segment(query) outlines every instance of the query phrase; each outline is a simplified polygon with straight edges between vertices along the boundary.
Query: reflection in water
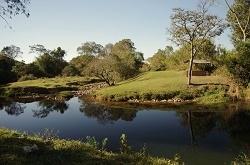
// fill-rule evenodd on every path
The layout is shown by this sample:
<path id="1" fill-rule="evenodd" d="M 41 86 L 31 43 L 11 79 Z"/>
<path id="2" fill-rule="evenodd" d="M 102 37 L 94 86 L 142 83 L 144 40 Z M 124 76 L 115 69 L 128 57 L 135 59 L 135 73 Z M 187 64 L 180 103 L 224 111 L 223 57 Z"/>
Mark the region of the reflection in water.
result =
<path id="1" fill-rule="evenodd" d="M 147 142 L 148 153 L 157 156 L 165 156 L 170 157 L 174 154 L 179 152 L 186 164 L 199 164 L 204 163 L 204 159 L 212 161 L 205 164 L 212 164 L 217 161 L 217 164 L 224 164 L 231 161 L 239 154 L 242 149 L 247 150 L 245 153 L 249 153 L 250 135 L 250 106 L 246 107 L 239 105 L 223 105 L 221 109 L 219 108 L 204 109 L 191 106 L 167 107 L 167 105 L 160 106 L 156 105 L 147 106 L 136 104 L 123 104 L 101 105 L 95 102 L 83 99 L 75 98 L 66 102 L 50 101 L 39 101 L 27 104 L 16 102 L 0 102 L 0 125 L 12 129 L 21 129 L 25 131 L 42 131 L 46 128 L 51 129 L 55 129 L 60 131 L 60 137 L 65 138 L 79 139 L 89 135 L 94 136 L 98 139 L 102 139 L 107 136 L 110 140 L 108 144 L 112 151 L 118 148 L 120 133 L 126 133 L 132 146 L 139 147 Z M 45 120 L 36 120 L 36 118 L 45 118 L 52 112 L 60 112 L 55 113 Z M 9 120 L 12 116 L 6 115 L 5 110 L 8 114 L 19 116 L 13 120 Z M 56 119 L 56 115 L 60 113 L 65 114 Z M 190 159 L 197 161 L 198 163 L 191 162 Z M 30 125 L 31 120 L 35 125 Z M 118 122 L 121 120 L 129 122 Z M 71 111 L 67 111 L 70 107 Z M 194 152 L 190 152 L 192 148 Z"/>
<path id="2" fill-rule="evenodd" d="M 102 106 L 94 102 L 87 102 L 81 101 L 80 112 L 83 112 L 85 115 L 86 116 L 90 118 L 97 118 L 98 123 L 103 125 L 108 124 L 112 124 L 119 119 L 121 119 L 127 121 L 133 121 L 133 120 L 136 116 L 137 111 L 135 110 L 124 110 L 124 108 L 119 107 L 113 108 L 115 107 L 108 107 Z"/>
<path id="3" fill-rule="evenodd" d="M 239 109 L 235 110 L 236 109 L 230 109 L 229 111 L 213 112 L 195 112 L 191 111 L 185 112 L 177 112 L 176 115 L 182 117 L 179 119 L 181 119 L 180 123 L 184 126 L 189 128 L 190 130 L 191 142 L 192 147 L 197 147 L 198 143 L 195 137 L 200 137 L 198 138 L 204 139 L 214 131 L 216 130 L 220 130 L 223 132 L 227 132 L 230 136 L 234 143 L 234 146 L 236 146 L 241 149 L 245 149 L 248 148 L 248 153 L 250 150 L 249 146 L 250 142 L 250 111 L 248 110 Z"/>
<path id="4" fill-rule="evenodd" d="M 1 107 L 1 110 L 5 110 L 9 115 L 19 116 L 20 114 L 24 113 L 24 109 L 27 107 L 22 103 L 14 102 L 12 103 L 9 104 L 9 105 Z"/>
<path id="5" fill-rule="evenodd" d="M 40 109 L 38 110 L 32 110 L 33 114 L 34 113 L 33 117 L 42 118 L 47 117 L 49 114 L 50 113 L 54 111 L 60 112 L 62 114 L 67 110 L 69 105 L 66 102 L 62 101 L 55 101 L 55 102 L 44 100 L 40 100 L 42 101 L 38 101 L 38 107 L 40 107 Z"/>

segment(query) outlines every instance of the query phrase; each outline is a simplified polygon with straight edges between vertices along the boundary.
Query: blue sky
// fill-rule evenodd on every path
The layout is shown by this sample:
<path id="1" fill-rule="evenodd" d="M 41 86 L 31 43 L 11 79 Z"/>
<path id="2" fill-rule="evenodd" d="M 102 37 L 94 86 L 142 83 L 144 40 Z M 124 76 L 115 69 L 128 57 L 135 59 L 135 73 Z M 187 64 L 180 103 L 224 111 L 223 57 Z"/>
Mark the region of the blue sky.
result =
<path id="1" fill-rule="evenodd" d="M 188 9 L 194 9 L 199 0 L 71 0 L 31 0 L 31 3 L 28 7 L 31 16 L 27 19 L 24 15 L 20 15 L 8 20 L 13 29 L 8 28 L 3 20 L 0 20 L 0 50 L 5 46 L 15 45 L 21 48 L 23 55 L 17 60 L 24 60 L 27 64 L 35 60 L 36 54 L 29 54 L 29 45 L 42 44 L 48 49 L 54 49 L 60 46 L 63 49 L 67 51 L 66 60 L 68 61 L 77 56 L 76 48 L 87 41 L 93 41 L 104 46 L 109 43 L 114 43 L 126 38 L 131 39 L 135 44 L 137 51 L 143 52 L 145 59 L 152 56 L 159 49 L 164 49 L 166 45 L 176 46 L 167 39 L 166 29 L 170 24 L 170 15 L 173 13 L 172 8 L 178 7 Z M 230 49 L 233 48 L 226 32 L 215 40 L 217 44 L 221 44 Z M 212 9 L 217 14 L 224 18 L 227 10 L 223 5 Z"/>

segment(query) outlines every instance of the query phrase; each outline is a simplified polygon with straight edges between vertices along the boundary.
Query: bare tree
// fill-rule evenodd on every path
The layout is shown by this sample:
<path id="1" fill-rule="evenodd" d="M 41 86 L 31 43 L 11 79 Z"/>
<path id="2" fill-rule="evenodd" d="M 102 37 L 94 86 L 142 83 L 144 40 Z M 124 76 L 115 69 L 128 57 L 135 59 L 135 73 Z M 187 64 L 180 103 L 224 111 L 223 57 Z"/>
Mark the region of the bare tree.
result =
<path id="1" fill-rule="evenodd" d="M 232 5 L 230 6 L 227 0 L 224 0 L 224 1 L 228 7 L 227 20 L 229 23 L 233 32 L 232 38 L 234 42 L 237 40 L 243 40 L 244 44 L 246 41 L 246 39 L 250 37 L 250 1 L 248 0 L 232 0 Z"/>
<path id="2" fill-rule="evenodd" d="M 174 8 L 173 11 L 175 13 L 170 16 L 171 24 L 170 28 L 167 28 L 167 33 L 172 37 L 168 38 L 173 42 L 178 45 L 190 45 L 191 50 L 190 55 L 190 59 L 188 75 L 188 85 L 192 84 L 191 83 L 192 67 L 194 58 L 197 52 L 208 39 L 218 36 L 224 32 L 225 26 L 221 18 L 216 15 L 209 13 L 209 9 L 212 5 L 212 1 L 211 3 L 210 0 L 204 0 L 199 3 L 196 10 L 187 10 L 179 8 Z"/>

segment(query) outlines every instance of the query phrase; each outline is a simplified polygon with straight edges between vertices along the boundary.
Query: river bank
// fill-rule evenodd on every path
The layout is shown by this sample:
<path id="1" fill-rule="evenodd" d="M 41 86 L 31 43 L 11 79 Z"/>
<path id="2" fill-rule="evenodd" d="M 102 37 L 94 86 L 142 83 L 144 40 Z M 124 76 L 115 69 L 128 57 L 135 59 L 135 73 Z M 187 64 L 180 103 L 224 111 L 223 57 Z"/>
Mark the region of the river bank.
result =
<path id="1" fill-rule="evenodd" d="M 101 147 L 94 145 L 98 142 L 89 139 L 85 142 L 78 140 L 69 140 L 61 139 L 57 138 L 57 135 L 50 132 L 49 131 L 31 136 L 27 132 L 21 133 L 14 130 L 9 130 L 0 127 L 0 160 L 1 164 L 14 164 L 18 165 L 35 164 L 52 164 L 56 165 L 67 164 L 90 164 L 88 165 L 97 164 L 136 164 L 140 165 L 145 164 L 153 164 L 158 165 L 162 164 L 171 165 L 179 165 L 183 164 L 179 159 L 178 155 L 173 160 L 168 159 L 149 156 L 146 156 L 143 150 L 140 152 L 127 152 L 115 153 L 110 152 L 106 151 L 104 141 Z M 125 141 L 122 144 L 127 145 Z"/>
<path id="2" fill-rule="evenodd" d="M 135 78 L 120 82 L 114 86 L 109 86 L 104 82 L 96 78 L 72 77 L 59 77 L 52 79 L 42 79 L 11 83 L 0 88 L 0 96 L 25 99 L 38 99 L 61 100 L 67 100 L 72 97 L 76 96 L 80 97 L 84 95 L 90 95 L 97 100 L 101 101 L 122 102 L 145 104 L 157 104 L 180 103 L 185 103 L 196 102 L 202 104 L 207 104 L 228 102 L 235 101 L 250 101 L 250 89 L 237 86 L 230 81 L 227 77 L 215 76 L 206 76 L 192 77 L 192 85 L 187 85 L 185 74 L 184 72 L 169 71 L 163 71 L 161 72 L 149 72 L 142 74 Z"/>

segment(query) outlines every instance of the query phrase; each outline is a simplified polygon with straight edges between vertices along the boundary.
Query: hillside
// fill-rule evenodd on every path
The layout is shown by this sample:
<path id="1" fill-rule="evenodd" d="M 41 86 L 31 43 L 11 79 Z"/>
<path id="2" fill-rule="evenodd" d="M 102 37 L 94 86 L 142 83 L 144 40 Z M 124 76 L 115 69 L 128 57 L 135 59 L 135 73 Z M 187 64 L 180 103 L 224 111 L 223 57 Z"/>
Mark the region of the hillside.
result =
<path id="1" fill-rule="evenodd" d="M 187 78 L 184 71 L 179 72 L 175 71 L 159 71 L 157 72 L 149 72 L 139 75 L 138 77 L 121 82 L 114 86 L 110 86 L 110 87 L 99 90 L 96 93 L 97 98 L 104 100 L 115 101 L 119 101 L 138 100 L 145 101 L 156 100 L 160 101 L 172 99 L 176 98 L 183 100 L 192 100 L 199 97 L 203 97 L 208 92 L 216 94 L 220 93 L 224 95 L 229 89 L 229 81 L 226 77 L 212 76 L 192 76 L 192 85 L 188 86 L 187 83 Z"/>

